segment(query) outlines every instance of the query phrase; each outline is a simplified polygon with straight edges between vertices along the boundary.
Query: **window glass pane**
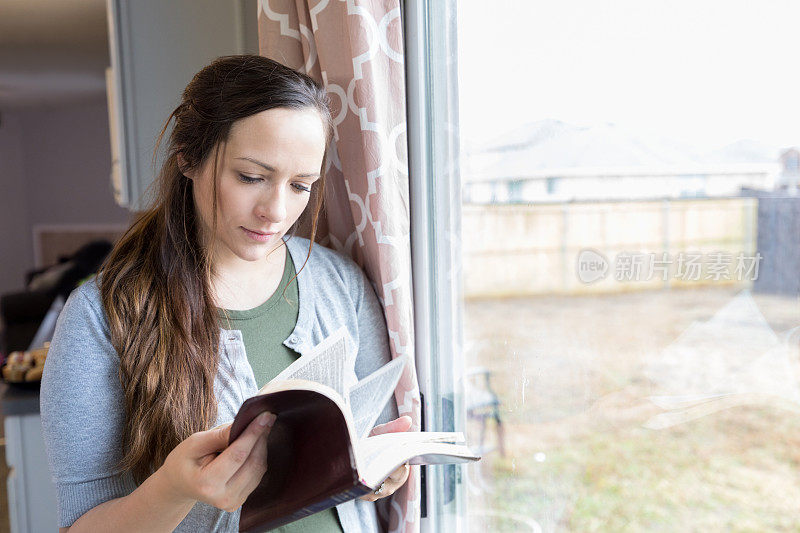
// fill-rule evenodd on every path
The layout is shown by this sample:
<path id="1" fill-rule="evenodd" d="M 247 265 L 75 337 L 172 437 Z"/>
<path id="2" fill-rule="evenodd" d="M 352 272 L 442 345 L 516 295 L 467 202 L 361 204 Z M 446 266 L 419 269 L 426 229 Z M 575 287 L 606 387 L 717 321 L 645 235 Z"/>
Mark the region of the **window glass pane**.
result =
<path id="1" fill-rule="evenodd" d="M 795 531 L 799 520 L 800 370 L 800 151 L 800 76 L 796 76 L 800 4 L 788 0 L 757 3 L 740 1 L 494 1 L 467 0 L 458 3 L 458 62 L 462 205 L 460 250 L 463 264 L 465 388 L 468 440 L 485 458 L 466 470 L 470 531 Z"/>

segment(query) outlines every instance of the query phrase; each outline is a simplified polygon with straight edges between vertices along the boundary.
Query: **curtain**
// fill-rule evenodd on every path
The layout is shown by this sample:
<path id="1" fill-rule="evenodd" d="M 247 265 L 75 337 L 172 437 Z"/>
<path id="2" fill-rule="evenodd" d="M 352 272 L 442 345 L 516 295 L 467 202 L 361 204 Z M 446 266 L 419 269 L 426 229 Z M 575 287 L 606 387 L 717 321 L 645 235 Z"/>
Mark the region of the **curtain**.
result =
<path id="1" fill-rule="evenodd" d="M 374 286 L 385 312 L 393 358 L 406 354 L 414 362 L 408 187 L 405 91 L 402 26 L 399 0 L 260 0 L 258 12 L 259 53 L 308 74 L 324 85 L 332 100 L 334 121 L 334 139 L 325 174 L 325 209 L 316 240 L 352 257 L 364 270 Z M 419 500 L 420 488 L 418 467 L 412 467 L 408 482 L 390 498 L 379 500 L 379 513 L 391 532 L 415 532 L 419 530 Z M 395 392 L 399 414 L 412 416 L 413 430 L 420 429 L 420 397 L 415 367 L 408 365 Z"/>

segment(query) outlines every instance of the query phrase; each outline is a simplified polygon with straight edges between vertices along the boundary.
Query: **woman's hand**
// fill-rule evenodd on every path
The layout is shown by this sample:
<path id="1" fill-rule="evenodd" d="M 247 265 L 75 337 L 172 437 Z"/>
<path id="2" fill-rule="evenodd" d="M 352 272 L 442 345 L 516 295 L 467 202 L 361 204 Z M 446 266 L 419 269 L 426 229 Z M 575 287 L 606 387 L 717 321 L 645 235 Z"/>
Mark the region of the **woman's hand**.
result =
<path id="1" fill-rule="evenodd" d="M 361 500 L 373 502 L 377 500 L 391 495 L 405 483 L 409 474 L 409 464 L 404 464 L 391 473 L 384 482 L 379 494 L 369 493 L 361 497 Z M 390 422 L 374 427 L 370 433 L 370 436 L 396 432 L 403 432 L 407 431 L 411 428 L 412 422 L 411 417 L 404 415 Z"/>
<path id="2" fill-rule="evenodd" d="M 247 497 L 258 485 L 267 469 L 267 439 L 276 416 L 270 413 L 263 413 L 252 421 L 243 433 L 228 447 L 231 424 L 192 434 L 172 450 L 161 467 L 154 475 L 161 474 L 177 499 L 203 502 L 232 513 L 241 506 Z"/>

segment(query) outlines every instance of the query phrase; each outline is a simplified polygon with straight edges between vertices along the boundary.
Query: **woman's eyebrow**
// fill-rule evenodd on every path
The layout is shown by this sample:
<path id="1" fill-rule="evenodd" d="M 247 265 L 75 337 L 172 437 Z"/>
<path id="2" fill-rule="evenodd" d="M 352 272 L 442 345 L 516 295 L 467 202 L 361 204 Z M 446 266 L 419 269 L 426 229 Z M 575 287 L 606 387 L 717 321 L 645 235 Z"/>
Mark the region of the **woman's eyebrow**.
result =
<path id="1" fill-rule="evenodd" d="M 269 171 L 273 172 L 277 169 L 267 164 L 252 158 L 248 157 L 239 157 L 238 160 L 245 160 L 256 164 L 260 166 Z M 319 173 L 298 174 L 295 177 L 307 178 L 305 177 L 319 177 Z"/>

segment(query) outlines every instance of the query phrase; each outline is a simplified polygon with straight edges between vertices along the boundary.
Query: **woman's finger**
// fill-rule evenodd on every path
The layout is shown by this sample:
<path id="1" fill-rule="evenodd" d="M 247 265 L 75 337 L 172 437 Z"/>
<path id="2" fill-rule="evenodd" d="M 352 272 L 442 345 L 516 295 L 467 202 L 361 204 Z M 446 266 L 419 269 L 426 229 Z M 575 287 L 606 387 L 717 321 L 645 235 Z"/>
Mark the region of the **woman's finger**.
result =
<path id="1" fill-rule="evenodd" d="M 407 480 L 409 472 L 407 465 L 403 465 L 389 475 L 384 482 L 384 488 L 379 497 L 384 497 L 389 496 L 398 490 Z"/>
<path id="2" fill-rule="evenodd" d="M 410 430 L 412 423 L 411 416 L 405 415 L 385 424 L 382 424 L 374 427 L 370 433 L 370 436 L 396 432 L 404 432 Z"/>
<path id="3" fill-rule="evenodd" d="M 369 493 L 361 497 L 362 500 L 369 501 L 373 501 L 390 496 L 402 486 L 404 485 L 408 478 L 410 468 L 408 464 L 404 464 L 391 473 L 382 484 L 382 489 L 380 494 Z"/>
<path id="4" fill-rule="evenodd" d="M 267 470 L 267 446 L 268 438 L 271 428 L 268 427 L 261 435 L 253 447 L 250 455 L 242 466 L 230 479 L 227 484 L 228 489 L 244 497 L 248 495 L 257 487 Z"/>
<path id="5" fill-rule="evenodd" d="M 390 474 L 389 479 L 393 482 L 400 486 L 407 480 L 409 472 L 409 464 L 405 464 L 400 467 Z"/>
<path id="6" fill-rule="evenodd" d="M 275 415 L 265 412 L 254 419 L 240 436 L 227 447 L 207 468 L 208 474 L 211 479 L 228 480 L 235 474 L 248 458 L 255 444 L 263 432 L 273 425 L 275 419 Z"/>
<path id="7" fill-rule="evenodd" d="M 231 424 L 225 424 L 209 430 L 198 432 L 190 436 L 187 440 L 191 456 L 198 458 L 211 454 L 222 451 L 227 447 L 230 434 Z"/>

